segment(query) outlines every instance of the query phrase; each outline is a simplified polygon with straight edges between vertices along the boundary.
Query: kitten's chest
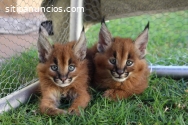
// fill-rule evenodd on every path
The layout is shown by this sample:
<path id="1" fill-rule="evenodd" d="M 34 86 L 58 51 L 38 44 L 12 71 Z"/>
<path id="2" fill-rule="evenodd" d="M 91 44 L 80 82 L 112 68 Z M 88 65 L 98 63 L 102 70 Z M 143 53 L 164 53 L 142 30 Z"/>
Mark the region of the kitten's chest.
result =
<path id="1" fill-rule="evenodd" d="M 61 92 L 61 98 L 70 100 L 75 99 L 78 95 L 74 88 L 65 88 L 67 89 L 62 89 Z"/>

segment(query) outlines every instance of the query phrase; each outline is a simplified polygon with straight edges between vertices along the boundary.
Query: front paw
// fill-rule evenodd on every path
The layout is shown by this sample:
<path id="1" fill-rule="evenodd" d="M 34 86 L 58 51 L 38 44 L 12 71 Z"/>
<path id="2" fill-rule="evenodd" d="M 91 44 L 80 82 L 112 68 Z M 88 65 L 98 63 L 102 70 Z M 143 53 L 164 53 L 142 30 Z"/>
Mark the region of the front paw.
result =
<path id="1" fill-rule="evenodd" d="M 55 108 L 42 107 L 40 110 L 42 114 L 46 114 L 50 116 L 54 116 L 63 114 L 67 114 L 67 111 L 61 109 Z"/>
<path id="2" fill-rule="evenodd" d="M 70 115 L 74 115 L 75 114 L 79 116 L 80 114 L 80 112 L 78 108 L 70 108 L 69 107 L 68 112 Z"/>
<path id="3" fill-rule="evenodd" d="M 66 110 L 58 109 L 57 109 L 55 114 L 59 115 L 62 114 L 67 114 L 67 111 Z"/>
<path id="4" fill-rule="evenodd" d="M 104 97 L 110 100 L 116 100 L 116 94 L 113 92 L 116 90 L 110 89 L 108 90 L 106 90 L 103 95 L 103 97 Z M 114 96 L 114 94 L 115 94 L 115 95 Z"/>

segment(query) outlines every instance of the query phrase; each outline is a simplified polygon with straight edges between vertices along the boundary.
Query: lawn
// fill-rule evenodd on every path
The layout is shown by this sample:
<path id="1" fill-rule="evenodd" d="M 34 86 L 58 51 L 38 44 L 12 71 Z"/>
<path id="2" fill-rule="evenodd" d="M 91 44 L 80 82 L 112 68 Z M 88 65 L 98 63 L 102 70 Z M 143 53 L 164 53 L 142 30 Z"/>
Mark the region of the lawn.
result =
<path id="1" fill-rule="evenodd" d="M 101 93 L 93 90 L 92 91 L 93 98 L 88 107 L 81 114 L 81 116 L 62 115 L 54 117 L 50 117 L 45 115 L 41 115 L 38 111 L 38 105 L 40 96 L 36 95 L 31 98 L 27 103 L 22 105 L 18 108 L 4 113 L 0 116 L 0 124 L 5 125 L 15 124 L 52 125 L 67 124 L 65 125 L 90 124 L 107 124 L 118 125 L 122 124 L 135 125 L 149 125 L 156 124 L 154 125 L 169 124 L 167 125 L 176 124 L 184 125 L 188 124 L 188 80 L 182 78 L 182 79 L 175 80 L 170 78 L 162 77 L 158 78 L 155 74 L 152 74 L 149 81 L 149 86 L 144 93 L 138 96 L 134 96 L 125 100 L 115 102 L 107 100 L 101 97 Z M 180 12 L 149 15 L 141 15 L 141 16 L 125 18 L 114 20 L 107 22 L 107 25 L 113 36 L 128 37 L 135 39 L 144 28 L 148 21 L 150 22 L 149 38 L 147 59 L 149 64 L 158 65 L 188 65 L 188 11 L 178 11 Z M 90 46 L 97 41 L 100 23 L 93 26 L 87 31 L 86 36 Z M 24 64 L 30 66 L 30 70 L 33 75 L 29 75 L 32 79 L 35 75 L 35 68 L 31 68 L 30 64 Z M 70 104 L 67 102 L 62 103 L 62 108 L 67 108 Z M 31 54 L 33 58 L 38 55 L 34 51 L 30 52 L 36 54 Z M 19 68 L 21 73 L 26 68 Z M 25 57 L 29 61 L 31 59 Z M 28 76 L 25 73 L 24 77 Z"/>
<path id="2" fill-rule="evenodd" d="M 36 66 L 38 62 L 37 55 L 37 51 L 34 49 L 31 49 L 20 54 L 22 55 L 16 55 L 9 60 L 5 60 L 0 67 L 0 98 L 4 97 L 5 96 L 9 93 L 13 92 L 21 88 L 22 88 L 33 81 L 36 80 Z"/>
<path id="3" fill-rule="evenodd" d="M 18 108 L 5 113 L 0 117 L 0 123 L 4 125 L 17 124 L 22 125 L 20 124 L 43 125 L 56 125 L 63 124 L 70 125 L 75 124 L 73 125 L 83 124 L 81 125 L 108 124 L 113 125 L 128 124 L 132 125 L 133 124 L 148 125 L 157 124 L 155 125 L 168 124 L 177 124 L 186 125 L 188 122 L 187 116 L 188 118 L 188 93 L 185 92 L 185 89 L 188 85 L 188 83 L 182 79 L 177 81 L 169 78 L 157 78 L 154 74 L 150 79 L 150 85 L 146 91 L 142 95 L 138 96 L 134 96 L 126 100 L 115 102 L 107 100 L 101 97 L 101 93 L 93 92 L 93 99 L 85 110 L 78 118 L 78 116 L 62 115 L 54 117 L 45 116 L 38 113 L 38 101 L 40 97 L 36 97 L 32 99 Z M 65 104 L 61 107 L 66 107 L 69 105 Z"/>

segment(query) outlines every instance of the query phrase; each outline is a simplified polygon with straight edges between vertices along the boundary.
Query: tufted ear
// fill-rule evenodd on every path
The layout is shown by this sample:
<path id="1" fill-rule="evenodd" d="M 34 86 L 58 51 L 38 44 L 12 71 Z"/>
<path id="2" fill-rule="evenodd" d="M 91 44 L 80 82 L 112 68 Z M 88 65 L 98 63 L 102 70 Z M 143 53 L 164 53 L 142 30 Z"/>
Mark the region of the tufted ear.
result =
<path id="1" fill-rule="evenodd" d="M 51 23 L 47 23 L 46 21 L 44 22 L 42 22 L 39 28 L 39 36 L 37 44 L 38 50 L 38 52 L 39 62 L 44 63 L 46 62 L 48 58 L 50 53 L 51 53 L 52 49 L 52 47 L 47 38 L 49 36 L 49 32 L 51 35 L 53 30 L 52 27 L 52 21 Z"/>
<path id="2" fill-rule="evenodd" d="M 135 41 L 135 46 L 137 50 L 138 55 L 139 53 L 140 59 L 144 58 L 146 54 L 146 50 L 148 41 L 148 37 L 149 25 L 149 21 L 148 23 L 143 31 L 137 38 Z"/>
<path id="3" fill-rule="evenodd" d="M 76 55 L 78 59 L 83 60 L 86 56 L 87 45 L 87 41 L 85 35 L 84 26 L 81 32 L 79 40 L 77 41 L 73 47 L 74 54 Z"/>
<path id="4" fill-rule="evenodd" d="M 105 51 L 111 46 L 112 42 L 113 41 L 112 36 L 107 27 L 105 23 L 104 17 L 101 22 L 101 26 L 99 34 L 99 38 L 97 46 L 97 50 L 100 52 L 104 52 Z"/>

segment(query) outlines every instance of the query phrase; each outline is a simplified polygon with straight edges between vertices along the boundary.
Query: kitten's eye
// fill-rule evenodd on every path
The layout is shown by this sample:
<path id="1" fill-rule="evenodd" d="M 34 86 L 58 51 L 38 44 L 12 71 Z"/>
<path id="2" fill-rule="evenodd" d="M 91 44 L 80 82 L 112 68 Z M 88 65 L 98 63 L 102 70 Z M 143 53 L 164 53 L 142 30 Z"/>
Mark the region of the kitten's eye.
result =
<path id="1" fill-rule="evenodd" d="M 127 66 L 131 66 L 133 63 L 133 61 L 127 60 L 126 64 Z"/>
<path id="2" fill-rule="evenodd" d="M 73 71 L 75 68 L 75 66 L 73 65 L 69 65 L 68 69 L 69 71 Z"/>
<path id="3" fill-rule="evenodd" d="M 51 69 L 54 71 L 57 71 L 58 70 L 58 66 L 56 65 L 51 65 Z"/>
<path id="4" fill-rule="evenodd" d="M 116 64 L 116 59 L 114 58 L 109 60 L 111 64 Z"/>

